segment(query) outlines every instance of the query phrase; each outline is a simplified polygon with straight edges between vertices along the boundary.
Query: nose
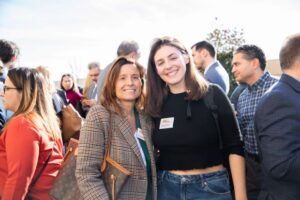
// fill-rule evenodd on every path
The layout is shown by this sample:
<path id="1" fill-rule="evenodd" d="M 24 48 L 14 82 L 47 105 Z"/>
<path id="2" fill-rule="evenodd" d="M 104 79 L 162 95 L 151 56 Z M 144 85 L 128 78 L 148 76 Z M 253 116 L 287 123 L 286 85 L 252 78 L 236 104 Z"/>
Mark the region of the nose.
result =
<path id="1" fill-rule="evenodd" d="M 171 62 L 167 61 L 166 60 L 164 68 L 167 70 L 169 70 L 172 66 Z"/>
<path id="2" fill-rule="evenodd" d="M 233 74 L 236 70 L 234 66 L 233 65 L 231 71 Z"/>
<path id="3" fill-rule="evenodd" d="M 4 97 L 4 92 L 2 91 L 0 91 L 0 96 L 3 97 Z"/>
<path id="4" fill-rule="evenodd" d="M 128 86 L 129 85 L 133 85 L 133 79 L 132 78 L 128 78 L 126 82 Z"/>

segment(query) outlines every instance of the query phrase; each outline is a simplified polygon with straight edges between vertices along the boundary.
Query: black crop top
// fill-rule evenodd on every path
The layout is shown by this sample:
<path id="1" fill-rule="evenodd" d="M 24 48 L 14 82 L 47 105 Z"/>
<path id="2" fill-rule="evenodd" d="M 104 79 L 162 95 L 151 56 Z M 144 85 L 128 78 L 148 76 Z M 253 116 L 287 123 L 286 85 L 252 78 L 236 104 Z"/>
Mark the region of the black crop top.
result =
<path id="1" fill-rule="evenodd" d="M 157 162 L 158 169 L 165 170 L 178 170 L 201 169 L 217 165 L 223 163 L 223 153 L 243 155 L 243 145 L 241 141 L 238 127 L 229 101 L 225 94 L 218 87 L 212 86 L 214 91 L 214 102 L 218 107 L 219 124 L 223 143 L 223 151 L 219 147 L 218 131 L 211 111 L 207 108 L 202 99 L 195 101 L 190 101 L 191 114 L 191 118 L 187 118 L 187 108 L 188 102 L 185 98 L 187 94 L 185 93 L 175 94 L 169 93 L 167 99 L 164 101 L 161 112 L 161 118 L 154 118 L 155 126 L 153 136 L 153 141 L 155 148 L 159 150 L 159 154 Z"/>

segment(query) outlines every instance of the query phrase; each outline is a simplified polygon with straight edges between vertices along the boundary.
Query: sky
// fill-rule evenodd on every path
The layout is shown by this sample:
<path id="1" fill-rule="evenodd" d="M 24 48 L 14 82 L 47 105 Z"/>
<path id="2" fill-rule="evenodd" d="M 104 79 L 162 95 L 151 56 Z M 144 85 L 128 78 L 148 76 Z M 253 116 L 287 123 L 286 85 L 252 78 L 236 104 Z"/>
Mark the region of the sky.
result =
<path id="1" fill-rule="evenodd" d="M 0 38 L 14 41 L 19 46 L 21 53 L 18 62 L 19 66 L 35 67 L 41 65 L 49 66 L 55 80 L 59 80 L 62 74 L 72 72 L 81 78 L 86 77 L 88 62 L 99 61 L 102 69 L 115 58 L 117 48 L 121 41 L 126 39 L 135 40 L 140 44 L 141 56 L 140 62 L 146 67 L 150 46 L 154 38 L 168 35 L 179 39 L 188 49 L 196 42 L 206 39 L 207 35 L 215 28 L 243 29 L 246 43 L 260 46 L 265 52 L 267 59 L 278 59 L 278 54 L 283 41 L 289 35 L 300 32 L 300 0 L 294 0 L 220 0 L 183 0 L 59 0 L 0 0 Z"/>

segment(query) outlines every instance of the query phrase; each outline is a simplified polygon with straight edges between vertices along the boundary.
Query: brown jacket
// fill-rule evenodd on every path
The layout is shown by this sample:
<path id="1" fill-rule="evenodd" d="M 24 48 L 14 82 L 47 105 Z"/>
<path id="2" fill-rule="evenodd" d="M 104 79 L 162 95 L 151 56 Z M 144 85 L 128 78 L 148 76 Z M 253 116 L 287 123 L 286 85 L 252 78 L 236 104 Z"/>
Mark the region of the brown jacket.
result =
<path id="1" fill-rule="evenodd" d="M 107 141 L 109 122 L 109 113 L 101 104 L 96 106 L 92 107 L 81 130 L 80 140 L 79 144 L 76 174 L 79 188 L 84 199 L 89 199 L 93 200 L 98 199 L 109 199 L 103 182 L 101 178 L 100 167 L 103 160 L 105 149 L 105 141 Z M 118 198 L 121 199 L 142 200 L 146 199 L 147 187 L 147 175 L 143 160 L 129 123 L 126 117 L 121 117 L 115 114 L 112 114 L 112 121 L 111 125 L 112 129 L 112 139 L 110 155 L 114 160 L 133 173 L 124 186 Z M 151 137 L 152 123 L 150 118 L 143 113 L 140 113 L 140 118 L 142 130 L 149 152 L 151 158 L 153 198 L 155 200 L 157 191 L 156 173 L 152 142 Z"/>

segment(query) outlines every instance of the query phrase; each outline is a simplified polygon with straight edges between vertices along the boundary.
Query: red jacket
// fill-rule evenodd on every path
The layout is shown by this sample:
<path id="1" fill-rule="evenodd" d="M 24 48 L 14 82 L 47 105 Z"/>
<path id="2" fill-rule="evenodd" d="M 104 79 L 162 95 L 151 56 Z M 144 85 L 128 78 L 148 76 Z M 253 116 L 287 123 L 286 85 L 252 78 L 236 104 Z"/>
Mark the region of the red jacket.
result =
<path id="1" fill-rule="evenodd" d="M 47 135 L 50 134 L 44 129 L 38 128 L 28 119 L 21 115 L 16 117 L 12 118 L 2 134 L 0 138 L 0 195 L 3 200 L 17 200 L 24 199 L 32 179 L 37 176 L 38 173 L 43 166 L 46 160 L 52 151 L 52 155 L 45 169 L 30 193 L 33 199 L 41 199 L 45 200 L 50 199 L 49 192 L 52 186 L 54 180 L 61 166 L 63 159 L 63 147 L 61 139 L 55 141 Z"/>

